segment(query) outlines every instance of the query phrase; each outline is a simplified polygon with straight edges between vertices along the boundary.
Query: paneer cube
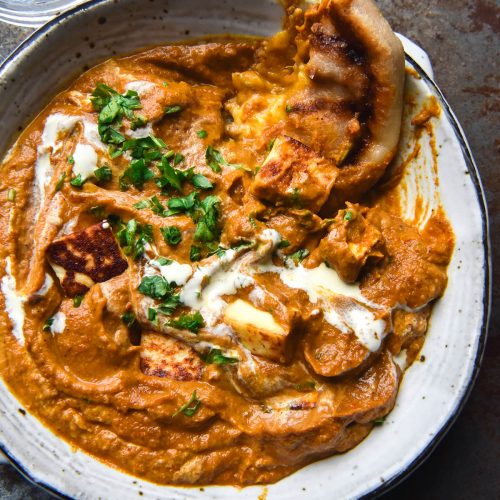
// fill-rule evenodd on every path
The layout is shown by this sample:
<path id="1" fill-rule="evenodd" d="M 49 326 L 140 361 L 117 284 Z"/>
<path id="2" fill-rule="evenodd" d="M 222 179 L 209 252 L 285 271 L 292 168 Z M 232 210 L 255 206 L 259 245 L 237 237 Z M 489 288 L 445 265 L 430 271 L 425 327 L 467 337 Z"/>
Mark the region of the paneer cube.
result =
<path id="1" fill-rule="evenodd" d="M 320 243 L 318 250 L 321 259 L 326 261 L 336 271 L 343 281 L 350 283 L 356 282 L 360 271 L 369 258 L 380 259 L 385 255 L 381 252 L 383 238 L 379 230 L 367 221 L 364 216 L 370 209 L 347 203 L 347 208 L 340 211 L 331 226 L 328 234 Z"/>
<path id="2" fill-rule="evenodd" d="M 141 369 L 144 374 L 151 376 L 164 377 L 180 381 L 185 381 L 200 380 L 204 370 L 204 363 L 192 348 L 183 342 L 169 336 L 147 331 L 142 333 L 141 340 Z"/>
<path id="3" fill-rule="evenodd" d="M 104 282 L 123 273 L 128 266 L 127 261 L 123 258 L 120 248 L 108 223 L 104 221 L 83 230 L 67 235 L 51 243 L 46 250 L 46 256 L 60 282 L 62 288 L 67 296 L 72 297 L 86 293 L 91 286 L 96 283 Z"/>
<path id="4" fill-rule="evenodd" d="M 256 176 L 251 186 L 251 192 L 262 200 L 283 206 L 292 206 L 298 208 L 305 208 L 315 212 L 319 211 L 326 201 L 338 175 L 338 170 L 332 162 L 320 156 L 306 145 L 288 136 L 281 136 L 276 139 L 272 149 Z"/>
<path id="5" fill-rule="evenodd" d="M 273 361 L 285 362 L 287 358 L 288 341 L 290 329 L 279 323 L 269 312 L 258 309 L 248 302 L 238 299 L 227 306 L 224 313 L 224 321 L 232 327 L 242 344 L 254 354 L 258 355 Z"/>

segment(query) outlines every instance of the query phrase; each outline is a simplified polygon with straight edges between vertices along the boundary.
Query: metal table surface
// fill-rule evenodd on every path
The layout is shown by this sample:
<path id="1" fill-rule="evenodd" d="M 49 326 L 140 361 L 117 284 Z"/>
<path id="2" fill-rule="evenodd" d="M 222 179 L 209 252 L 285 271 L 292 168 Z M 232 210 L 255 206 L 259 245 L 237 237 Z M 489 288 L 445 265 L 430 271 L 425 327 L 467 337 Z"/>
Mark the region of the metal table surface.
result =
<path id="1" fill-rule="evenodd" d="M 458 117 L 465 131 L 481 173 L 489 206 L 494 262 L 500 255 L 500 168 L 500 0 L 377 0 L 394 29 L 416 41 L 429 53 L 434 67 L 436 79 Z M 388 500 L 401 499 L 500 499 L 500 418 L 500 291 L 494 288 L 490 331 L 481 371 L 470 398 L 458 419 L 431 456 L 416 472 L 383 497 Z M 47 499 L 51 496 L 33 486 L 8 465 L 1 464 L 0 469 L 0 499 Z M 10 26 L 0 22 L 0 62 L 33 30 Z M 493 283 L 500 279 L 500 271 L 495 267 Z"/>

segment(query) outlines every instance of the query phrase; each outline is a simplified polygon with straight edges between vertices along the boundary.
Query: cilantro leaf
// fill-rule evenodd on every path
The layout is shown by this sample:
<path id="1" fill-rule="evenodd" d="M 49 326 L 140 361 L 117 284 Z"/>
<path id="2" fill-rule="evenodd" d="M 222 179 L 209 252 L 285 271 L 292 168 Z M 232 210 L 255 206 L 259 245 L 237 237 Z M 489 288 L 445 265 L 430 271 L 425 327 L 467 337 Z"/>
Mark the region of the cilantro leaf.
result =
<path id="1" fill-rule="evenodd" d="M 164 114 L 167 115 L 175 114 L 181 111 L 182 110 L 182 106 L 178 105 L 174 105 L 170 106 L 167 106 L 164 110 Z"/>
<path id="2" fill-rule="evenodd" d="M 192 417 L 198 410 L 202 402 L 197 398 L 196 389 L 192 394 L 188 402 L 181 406 L 172 416 L 173 417 L 177 416 L 180 412 L 189 417 Z"/>
<path id="3" fill-rule="evenodd" d="M 201 248 L 198 246 L 194 246 L 193 244 L 190 249 L 190 259 L 193 263 L 194 262 L 201 260 Z"/>
<path id="4" fill-rule="evenodd" d="M 171 292 L 171 286 L 164 277 L 157 275 L 147 276 L 143 278 L 138 288 L 139 292 L 154 299 L 161 299 Z"/>
<path id="5" fill-rule="evenodd" d="M 160 231 L 166 243 L 170 245 L 175 246 L 181 242 L 182 238 L 182 234 L 180 230 L 175 226 L 160 227 Z"/>
<path id="6" fill-rule="evenodd" d="M 111 180 L 112 178 L 112 172 L 109 166 L 107 165 L 103 165 L 103 166 L 98 168 L 94 171 L 94 175 L 96 178 L 97 182 L 107 182 Z"/>
<path id="7" fill-rule="evenodd" d="M 220 204 L 220 199 L 216 196 L 212 195 L 207 197 L 200 203 L 200 211 L 202 212 L 202 216 L 198 219 L 194 237 L 194 241 L 206 242 L 210 242 L 218 239 L 219 235 L 218 220 Z"/>
<path id="8" fill-rule="evenodd" d="M 203 317 L 199 311 L 189 314 L 183 315 L 176 319 L 172 320 L 167 323 L 169 327 L 170 326 L 174 328 L 186 329 L 192 332 L 197 334 L 201 327 L 205 326 L 205 323 Z"/>
<path id="9" fill-rule="evenodd" d="M 138 160 L 133 160 L 120 178 L 119 182 L 120 184 L 120 189 L 126 191 L 131 184 L 138 189 L 142 190 L 144 183 L 154 177 L 153 172 L 148 168 L 144 159 L 136 159 Z"/>
<path id="10" fill-rule="evenodd" d="M 60 176 L 55 186 L 55 191 L 57 192 L 61 190 L 64 184 L 66 178 L 66 174 L 64 171 Z"/>
<path id="11" fill-rule="evenodd" d="M 309 251 L 308 249 L 302 248 L 291 254 L 286 257 L 287 260 L 291 260 L 295 265 L 297 265 L 308 256 L 310 252 Z"/>
<path id="12" fill-rule="evenodd" d="M 211 182 L 208 178 L 201 174 L 194 174 L 191 180 L 192 183 L 195 188 L 207 190 L 213 188 L 213 184 Z"/>
<path id="13" fill-rule="evenodd" d="M 81 188 L 85 182 L 85 179 L 82 179 L 81 174 L 78 174 L 78 176 L 71 180 L 70 183 L 73 186 L 79 188 Z"/>
<path id="14" fill-rule="evenodd" d="M 194 209 L 198 202 L 198 193 L 194 191 L 188 195 L 184 197 L 171 198 L 168 202 L 168 206 L 169 210 L 168 215 L 173 215 L 181 213 L 186 213 L 190 215 Z"/>
<path id="15" fill-rule="evenodd" d="M 215 364 L 219 365 L 232 364 L 239 362 L 239 358 L 228 357 L 222 354 L 222 350 L 212 348 L 206 355 L 202 356 L 203 361 L 208 364 Z"/>

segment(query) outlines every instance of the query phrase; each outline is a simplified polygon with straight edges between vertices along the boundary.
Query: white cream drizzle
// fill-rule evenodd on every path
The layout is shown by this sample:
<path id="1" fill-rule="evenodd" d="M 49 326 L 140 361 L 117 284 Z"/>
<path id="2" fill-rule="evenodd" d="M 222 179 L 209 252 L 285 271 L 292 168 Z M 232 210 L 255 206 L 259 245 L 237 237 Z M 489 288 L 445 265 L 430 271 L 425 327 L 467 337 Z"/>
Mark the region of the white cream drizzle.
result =
<path id="1" fill-rule="evenodd" d="M 10 256 L 6 258 L 5 276 L 2 278 L 1 287 L 2 292 L 5 298 L 5 309 L 12 323 L 13 329 L 13 333 L 20 345 L 24 345 L 25 342 L 23 329 L 25 317 L 24 305 L 26 298 L 18 293 L 16 286 L 16 281 L 11 272 L 11 261 Z"/>
<path id="2" fill-rule="evenodd" d="M 50 274 L 46 273 L 44 281 L 40 289 L 35 292 L 35 295 L 40 296 L 45 296 L 53 285 L 53 279 Z"/>
<path id="3" fill-rule="evenodd" d="M 64 313 L 59 311 L 52 318 L 52 323 L 50 327 L 51 334 L 52 333 L 60 334 L 64 331 L 66 324 L 66 317 Z"/>
<path id="4" fill-rule="evenodd" d="M 152 82 L 144 80 L 139 80 L 137 81 L 132 81 L 127 83 L 125 87 L 126 91 L 130 90 L 134 91 L 138 93 L 139 97 L 143 97 L 145 95 L 157 85 Z"/>
<path id="5" fill-rule="evenodd" d="M 78 143 L 75 148 L 73 155 L 74 163 L 72 171 L 75 177 L 80 175 L 82 180 L 85 180 L 93 176 L 97 166 L 98 157 L 93 147 L 87 144 Z"/>

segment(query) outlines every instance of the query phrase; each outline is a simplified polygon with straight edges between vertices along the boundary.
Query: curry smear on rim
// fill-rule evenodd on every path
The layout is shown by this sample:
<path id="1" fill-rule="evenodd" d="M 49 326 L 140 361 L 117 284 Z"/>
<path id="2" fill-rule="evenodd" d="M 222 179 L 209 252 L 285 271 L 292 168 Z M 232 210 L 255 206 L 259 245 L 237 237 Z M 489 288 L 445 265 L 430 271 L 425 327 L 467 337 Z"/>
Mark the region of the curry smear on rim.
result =
<path id="1" fill-rule="evenodd" d="M 215 38 L 198 44 L 164 46 L 108 61 L 88 71 L 54 99 L 26 129 L 4 159 L 1 172 L 1 330 L 0 369 L 3 379 L 27 409 L 66 441 L 105 462 L 144 479 L 165 484 L 244 484 L 271 483 L 316 460 L 352 449 L 392 410 L 404 371 L 414 361 L 423 344 L 433 304 L 444 292 L 455 237 L 438 200 L 430 211 L 421 197 L 413 214 L 401 210 L 404 180 L 424 138 L 435 145 L 432 121 L 440 114 L 433 100 L 420 110 L 404 90 L 405 73 L 403 47 L 370 0 L 330 0 L 304 10 L 288 7 L 284 30 L 265 40 Z M 413 138 L 399 145 L 402 116 Z"/>

